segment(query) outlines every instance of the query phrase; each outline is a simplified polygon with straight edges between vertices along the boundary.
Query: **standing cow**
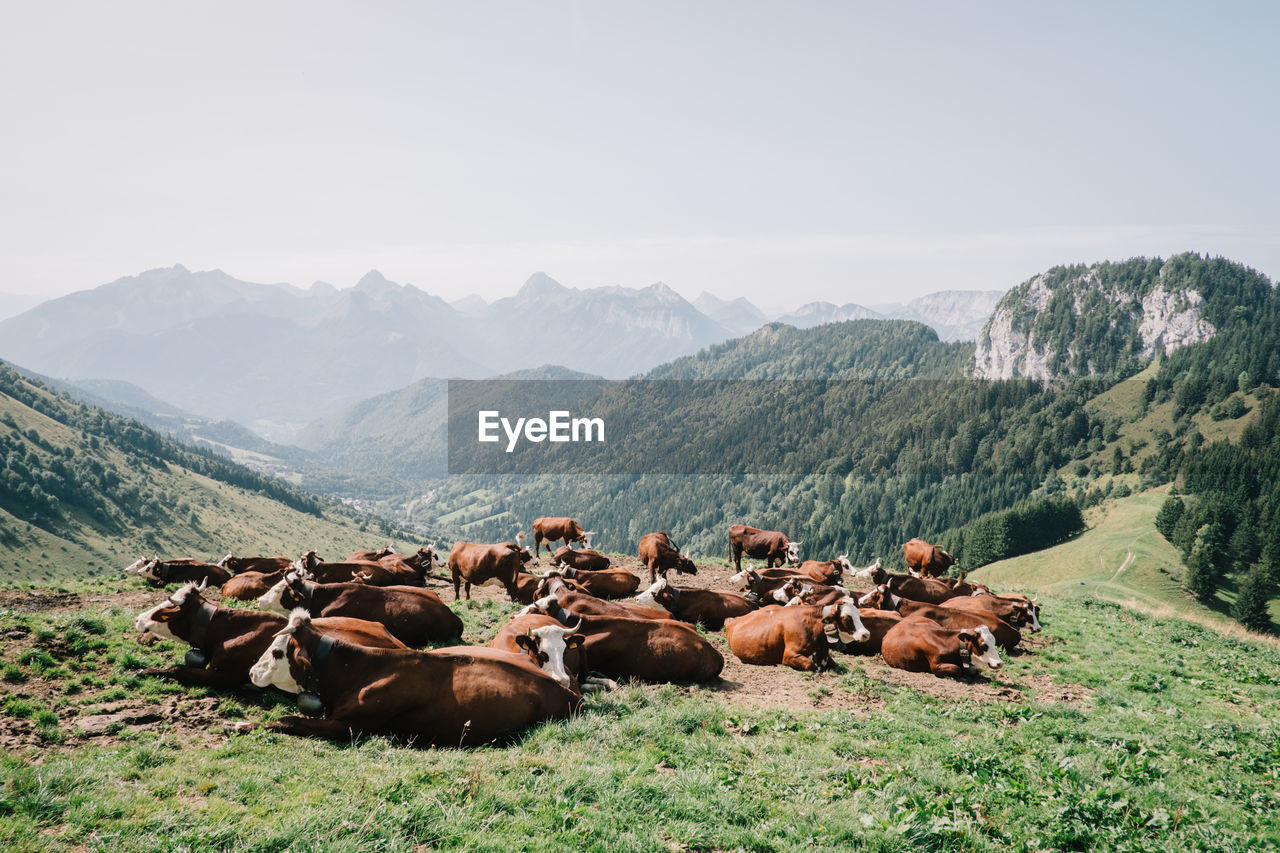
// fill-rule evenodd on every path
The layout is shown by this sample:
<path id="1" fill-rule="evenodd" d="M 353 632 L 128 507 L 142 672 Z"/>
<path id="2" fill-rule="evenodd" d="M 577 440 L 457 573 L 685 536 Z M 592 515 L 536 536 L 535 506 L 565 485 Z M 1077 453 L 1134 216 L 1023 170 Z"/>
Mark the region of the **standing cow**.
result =
<path id="1" fill-rule="evenodd" d="M 649 580 L 650 584 L 654 583 L 659 573 L 665 579 L 668 571 L 674 569 L 680 574 L 697 574 L 697 569 L 691 558 L 681 553 L 666 532 L 656 532 L 645 535 L 638 544 L 638 554 L 642 562 L 649 570 L 650 575 Z"/>
<path id="2" fill-rule="evenodd" d="M 766 560 L 767 568 L 773 568 L 776 562 L 779 567 L 787 562 L 794 565 L 800 563 L 799 552 L 800 541 L 791 541 L 785 534 L 775 531 L 767 531 L 744 525 L 734 525 L 729 528 L 730 559 L 734 562 L 736 572 L 741 570 L 741 559 L 744 554 L 751 558 Z"/>
<path id="3" fill-rule="evenodd" d="M 453 546 L 448 559 L 456 600 L 460 597 L 460 587 L 464 581 L 466 596 L 470 600 L 471 586 L 496 581 L 503 585 L 512 601 L 519 601 L 519 592 L 516 585 L 517 576 L 525 564 L 534 558 L 528 550 L 520 547 L 515 541 L 496 544 L 481 544 L 459 541 Z"/>
<path id="4" fill-rule="evenodd" d="M 535 558 L 539 557 L 544 543 L 548 553 L 553 553 L 551 543 L 563 540 L 566 546 L 571 546 L 575 542 L 580 542 L 586 548 L 591 548 L 591 539 L 597 531 L 585 531 L 575 519 L 567 517 L 543 517 L 534 520 L 532 527 L 535 545 L 533 554 Z"/>
<path id="5" fill-rule="evenodd" d="M 939 577 L 946 573 L 951 566 L 955 565 L 956 561 L 951 554 L 938 547 L 917 538 L 913 538 L 904 544 L 904 557 L 909 571 L 927 577 Z"/>

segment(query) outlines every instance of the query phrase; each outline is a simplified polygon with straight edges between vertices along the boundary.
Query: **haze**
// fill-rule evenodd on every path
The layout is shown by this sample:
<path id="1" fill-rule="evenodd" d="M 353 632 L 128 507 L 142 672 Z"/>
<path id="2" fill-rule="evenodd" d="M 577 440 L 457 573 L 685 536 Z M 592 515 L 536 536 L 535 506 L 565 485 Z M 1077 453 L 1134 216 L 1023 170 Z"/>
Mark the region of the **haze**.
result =
<path id="1" fill-rule="evenodd" d="M 1274 276 L 1280 271 L 1275 148 L 1280 67 L 1275 58 L 1277 7 L 1268 3 L 906 4 L 832 3 L 158 3 L 8 4 L 0 32 L 0 111 L 0 292 L 51 297 L 159 266 L 217 267 L 248 281 L 351 284 L 371 267 L 447 298 L 509 295 L 536 269 L 572 286 L 668 284 L 690 298 L 703 290 L 779 308 L 816 300 L 875 304 L 944 289 L 1005 289 L 1054 264 L 1193 250 L 1225 255 Z"/>

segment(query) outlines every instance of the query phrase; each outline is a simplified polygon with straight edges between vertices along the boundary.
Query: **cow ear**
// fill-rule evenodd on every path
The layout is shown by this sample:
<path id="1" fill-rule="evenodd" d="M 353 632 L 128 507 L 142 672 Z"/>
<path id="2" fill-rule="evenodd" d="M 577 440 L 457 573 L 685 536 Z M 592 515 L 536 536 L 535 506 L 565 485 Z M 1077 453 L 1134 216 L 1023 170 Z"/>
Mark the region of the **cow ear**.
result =
<path id="1" fill-rule="evenodd" d="M 582 647 L 585 642 L 585 636 L 579 633 L 577 633 L 565 638 L 566 648 L 577 648 Z"/>
<path id="2" fill-rule="evenodd" d="M 516 635 L 515 641 L 518 646 L 530 652 L 537 652 L 537 643 L 530 635 L 526 634 Z"/>
<path id="3" fill-rule="evenodd" d="M 978 635 L 970 631 L 964 630 L 959 633 L 958 638 L 962 641 L 977 642 Z"/>

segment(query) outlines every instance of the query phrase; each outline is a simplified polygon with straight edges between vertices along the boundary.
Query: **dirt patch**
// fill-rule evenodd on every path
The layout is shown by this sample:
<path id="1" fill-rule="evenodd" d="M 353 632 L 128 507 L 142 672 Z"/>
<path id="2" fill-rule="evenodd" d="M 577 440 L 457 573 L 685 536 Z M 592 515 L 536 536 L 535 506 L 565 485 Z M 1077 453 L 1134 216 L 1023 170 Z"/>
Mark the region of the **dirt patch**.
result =
<path id="1" fill-rule="evenodd" d="M 69 592 L 55 592 L 24 590 L 0 589 L 0 610 L 21 613 L 41 612 L 59 610 L 83 610 L 82 595 Z"/>

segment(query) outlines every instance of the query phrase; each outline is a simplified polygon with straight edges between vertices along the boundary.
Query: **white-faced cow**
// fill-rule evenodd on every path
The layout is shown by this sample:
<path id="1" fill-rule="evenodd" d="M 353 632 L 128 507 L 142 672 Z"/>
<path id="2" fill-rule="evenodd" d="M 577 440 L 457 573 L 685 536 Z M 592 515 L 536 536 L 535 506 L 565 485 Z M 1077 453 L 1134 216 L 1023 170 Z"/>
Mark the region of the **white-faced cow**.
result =
<path id="1" fill-rule="evenodd" d="M 290 573 L 257 600 L 261 610 L 286 615 L 299 606 L 305 609 L 314 617 L 345 616 L 384 624 L 390 633 L 409 646 L 418 646 L 462 636 L 463 622 L 434 592 L 414 586 L 370 586 L 358 583 L 320 584 L 309 582 L 294 572 Z"/>
<path id="2" fill-rule="evenodd" d="M 603 599 L 620 598 L 634 594 L 641 580 L 625 568 L 606 569 L 591 571 L 567 567 L 547 572 L 546 577 L 559 576 L 572 581 L 584 592 Z"/>
<path id="3" fill-rule="evenodd" d="M 794 565 L 800 563 L 799 548 L 803 543 L 798 541 L 793 542 L 785 534 L 775 531 L 768 531 L 744 525 L 734 525 L 729 528 L 730 559 L 734 564 L 736 571 L 741 571 L 741 559 L 744 555 L 751 558 L 766 560 L 766 567 L 770 568 L 788 563 Z"/>
<path id="4" fill-rule="evenodd" d="M 846 599 L 841 603 L 824 607 L 788 607 L 772 605 L 746 615 L 725 621 L 725 636 L 731 650 L 744 663 L 759 665 L 784 665 L 802 671 L 824 669 L 829 665 L 831 648 L 841 649 L 846 643 L 865 642 L 870 639 L 870 633 L 862 623 L 859 611 L 851 599 Z"/>
<path id="5" fill-rule="evenodd" d="M 532 664 L 528 656 L 485 647 L 458 647 L 428 651 L 364 648 L 340 640 L 326 643 L 304 610 L 296 610 L 251 670 L 253 683 L 261 687 L 272 686 L 299 695 L 300 706 L 322 713 L 324 717 L 287 716 L 267 728 L 290 734 L 345 740 L 364 735 L 385 734 L 419 744 L 446 746 L 473 745 L 505 738 L 542 721 L 567 717 L 580 707 L 581 697 Z"/>
<path id="6" fill-rule="evenodd" d="M 194 582 L 220 588 L 231 577 L 231 573 L 220 565 L 199 561 L 189 558 L 180 558 L 162 561 L 155 557 L 149 558 L 144 557 L 124 569 L 126 574 L 134 574 L 145 580 L 152 588 L 160 588 L 170 584 Z"/>
<path id="7" fill-rule="evenodd" d="M 531 613 L 509 620 L 490 643 L 489 647 L 519 654 L 528 654 L 535 664 L 558 682 L 577 693 L 581 693 L 583 684 L 589 681 L 586 656 L 582 648 L 585 638 L 576 632 L 577 626 L 565 626 L 551 616 Z"/>
<path id="8" fill-rule="evenodd" d="M 191 645 L 182 666 L 144 670 L 138 674 L 169 678 L 184 684 L 221 689 L 233 689 L 249 682 L 249 669 L 270 644 L 272 638 L 286 623 L 279 615 L 257 611 L 218 607 L 204 600 L 195 584 L 190 582 L 164 601 L 140 614 L 135 621 L 135 630 Z M 385 648 L 407 648 L 380 624 L 347 618 L 317 619 L 316 630 L 338 635 L 354 643 Z"/>
<path id="9" fill-rule="evenodd" d="M 726 619 L 744 615 L 756 609 L 756 602 L 736 593 L 691 588 L 683 589 L 671 585 L 666 578 L 660 578 L 636 598 L 637 603 L 648 607 L 661 608 L 669 612 L 672 617 L 680 621 L 704 625 L 708 630 L 717 631 L 722 629 Z"/>
<path id="10" fill-rule="evenodd" d="M 548 553 L 552 553 L 551 543 L 562 540 L 569 547 L 575 542 L 579 542 L 588 550 L 591 546 L 591 538 L 596 535 L 596 531 L 585 531 L 575 519 L 567 517 L 543 517 L 534 520 L 532 527 L 535 545 L 534 556 L 539 557 L 544 543 Z"/>
<path id="11" fill-rule="evenodd" d="M 965 628 L 946 628 L 923 616 L 911 616 L 905 618 L 885 635 L 881 647 L 881 654 L 886 663 L 895 668 L 916 672 L 930 672 L 939 676 L 956 676 L 973 674 L 972 659 L 976 658 L 995 671 L 1004 664 L 998 653 L 995 639 L 990 630 L 984 626 L 973 629 Z"/>

